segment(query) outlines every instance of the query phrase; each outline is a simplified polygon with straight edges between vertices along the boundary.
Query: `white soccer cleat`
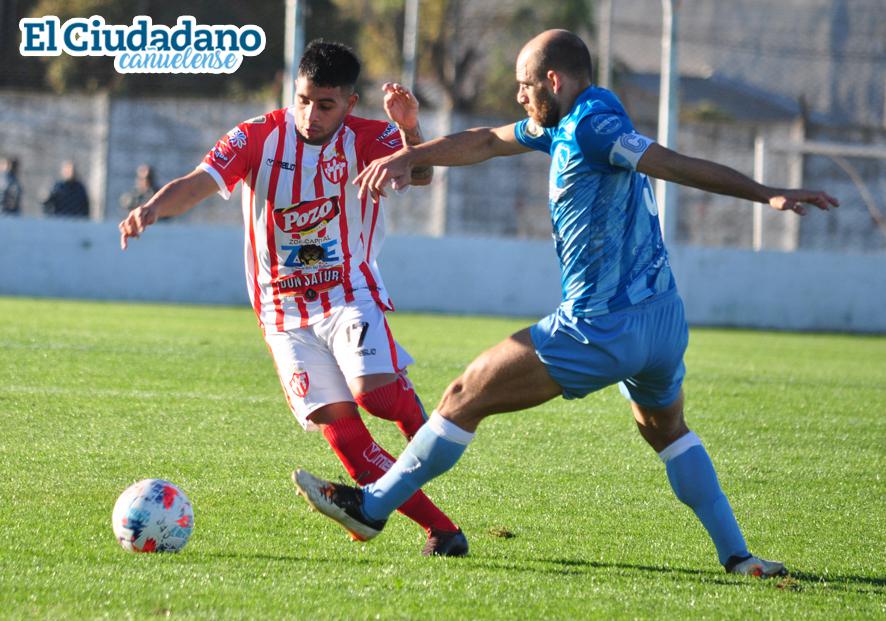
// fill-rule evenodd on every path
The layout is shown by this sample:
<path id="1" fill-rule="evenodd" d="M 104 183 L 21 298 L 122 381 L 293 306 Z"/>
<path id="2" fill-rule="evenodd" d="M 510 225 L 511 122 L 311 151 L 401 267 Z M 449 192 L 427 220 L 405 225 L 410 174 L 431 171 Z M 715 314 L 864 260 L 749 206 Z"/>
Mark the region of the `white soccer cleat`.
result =
<path id="1" fill-rule="evenodd" d="M 755 556 L 752 556 L 739 562 L 728 569 L 728 573 L 752 576 L 764 578 L 779 576 L 786 576 L 788 572 L 783 563 L 776 561 L 769 561 Z"/>

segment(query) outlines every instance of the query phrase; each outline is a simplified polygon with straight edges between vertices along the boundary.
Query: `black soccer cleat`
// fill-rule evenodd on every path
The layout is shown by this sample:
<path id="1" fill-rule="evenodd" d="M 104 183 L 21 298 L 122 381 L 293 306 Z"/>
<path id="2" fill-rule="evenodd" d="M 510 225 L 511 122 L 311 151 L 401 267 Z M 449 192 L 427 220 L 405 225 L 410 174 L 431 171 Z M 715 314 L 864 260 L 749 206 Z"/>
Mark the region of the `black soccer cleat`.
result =
<path id="1" fill-rule="evenodd" d="M 366 541 L 375 537 L 383 530 L 387 520 L 372 520 L 365 516 L 362 509 L 363 493 L 360 489 L 320 479 L 303 470 L 299 469 L 292 473 L 292 479 L 299 493 L 305 497 L 308 503 L 318 511 L 335 521 L 351 534 L 352 538 L 359 541 Z"/>
<path id="2" fill-rule="evenodd" d="M 421 552 L 423 556 L 439 556 L 462 557 L 468 555 L 468 542 L 464 534 L 461 529 L 454 531 L 444 531 L 431 529 L 426 543 Z"/>

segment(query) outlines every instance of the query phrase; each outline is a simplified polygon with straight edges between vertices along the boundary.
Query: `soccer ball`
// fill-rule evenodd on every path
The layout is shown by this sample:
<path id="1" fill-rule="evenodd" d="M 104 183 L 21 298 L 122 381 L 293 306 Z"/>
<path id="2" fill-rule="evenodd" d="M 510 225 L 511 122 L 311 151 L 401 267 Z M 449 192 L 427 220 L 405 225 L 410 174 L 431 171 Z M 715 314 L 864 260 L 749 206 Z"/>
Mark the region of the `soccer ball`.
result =
<path id="1" fill-rule="evenodd" d="M 115 503 L 112 516 L 113 530 L 118 541 L 125 550 L 132 552 L 175 552 L 181 550 L 186 544 L 192 532 L 194 520 L 192 507 L 188 497 L 175 485 L 162 479 L 146 479 L 134 483 L 123 492 Z"/>

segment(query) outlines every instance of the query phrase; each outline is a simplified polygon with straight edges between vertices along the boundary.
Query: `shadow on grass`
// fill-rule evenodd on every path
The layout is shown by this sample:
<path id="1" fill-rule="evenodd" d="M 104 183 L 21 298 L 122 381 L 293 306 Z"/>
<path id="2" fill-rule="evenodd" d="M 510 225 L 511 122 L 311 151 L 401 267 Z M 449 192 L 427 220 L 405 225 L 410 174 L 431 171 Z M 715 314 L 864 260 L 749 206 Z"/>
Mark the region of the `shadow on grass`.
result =
<path id="1" fill-rule="evenodd" d="M 708 582 L 715 581 L 727 584 L 736 584 L 720 573 L 706 570 L 674 567 L 642 565 L 637 564 L 579 560 L 579 559 L 545 558 L 528 559 L 528 563 L 504 561 L 488 557 L 482 558 L 472 557 L 474 564 L 500 569 L 558 575 L 585 575 L 594 570 L 624 570 L 663 574 L 682 575 L 690 576 Z M 539 567 L 537 563 L 548 565 Z"/>
<path id="2" fill-rule="evenodd" d="M 465 563 L 467 567 L 564 576 L 579 576 L 587 574 L 594 570 L 619 570 L 693 578 L 701 582 L 740 587 L 745 586 L 747 582 L 735 576 L 728 575 L 720 571 L 680 567 L 647 565 L 630 563 L 607 562 L 560 558 L 534 558 L 523 561 L 510 561 L 494 557 L 471 555 L 464 559 L 438 559 L 445 562 Z M 857 593 L 882 594 L 886 588 L 886 578 L 854 575 L 823 575 L 793 571 L 788 577 L 762 581 L 784 591 L 801 591 L 813 587 Z M 324 563 L 340 564 L 345 560 L 339 557 L 326 558 L 289 554 L 242 553 L 203 553 L 201 557 L 234 560 L 259 560 L 289 563 Z M 389 559 L 351 557 L 345 561 L 349 564 L 377 567 L 385 567 L 391 564 Z"/>
<path id="3" fill-rule="evenodd" d="M 372 558 L 351 558 L 343 559 L 340 557 L 323 558 L 304 555 L 284 554 L 246 553 L 202 553 L 199 557 L 204 558 L 230 560 L 240 561 L 247 560 L 260 560 L 276 562 L 293 563 L 326 563 L 341 564 L 345 562 L 349 564 L 371 566 L 386 566 L 390 563 Z"/>
<path id="4" fill-rule="evenodd" d="M 878 593 L 883 591 L 886 586 L 886 577 L 879 577 L 829 574 L 825 575 L 818 575 L 810 573 L 792 571 L 790 577 L 802 585 L 812 586 L 817 585 L 827 588 L 835 588 L 860 593 Z M 863 587 L 874 587 L 868 590 Z"/>
<path id="5" fill-rule="evenodd" d="M 530 560 L 536 563 L 543 563 L 554 567 L 540 567 L 531 563 L 508 562 L 496 559 L 473 557 L 474 564 L 499 569 L 559 575 L 584 575 L 593 570 L 622 570 L 647 573 L 678 575 L 694 578 L 700 581 L 738 587 L 744 586 L 745 582 L 739 577 L 731 576 L 719 571 L 662 566 L 556 558 L 536 558 Z M 854 575 L 833 575 L 821 576 L 805 572 L 791 572 L 790 576 L 764 581 L 763 584 L 771 584 L 779 589 L 789 591 L 801 591 L 810 587 L 817 587 L 857 593 L 882 593 L 886 584 L 886 578 Z"/>

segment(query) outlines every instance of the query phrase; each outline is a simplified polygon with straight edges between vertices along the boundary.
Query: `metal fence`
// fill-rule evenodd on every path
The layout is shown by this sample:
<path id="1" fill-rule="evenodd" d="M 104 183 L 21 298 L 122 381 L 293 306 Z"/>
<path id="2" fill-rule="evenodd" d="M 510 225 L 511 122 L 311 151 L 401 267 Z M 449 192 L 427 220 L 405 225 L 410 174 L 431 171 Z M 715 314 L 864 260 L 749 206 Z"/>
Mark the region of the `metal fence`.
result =
<path id="1" fill-rule="evenodd" d="M 675 241 L 682 244 L 782 251 L 801 249 L 872 253 L 886 253 L 886 129 L 884 93 L 886 22 L 874 1 L 851 3 L 835 0 L 787 0 L 783 3 L 744 0 L 728 3 L 688 0 L 682 2 L 681 59 L 681 118 L 676 148 L 688 154 L 721 162 L 775 186 L 804 186 L 827 190 L 841 200 L 840 210 L 801 218 L 684 187 L 678 192 Z M 153 165 L 159 185 L 190 170 L 219 137 L 238 122 L 274 107 L 268 104 L 208 100 L 144 100 L 89 96 L 36 95 L 7 90 L 0 93 L 0 158 L 19 160 L 18 184 L 8 182 L 8 171 L 0 163 L 0 203 L 5 217 L 75 216 L 83 213 L 80 201 L 50 200 L 63 160 L 74 160 L 88 197 L 92 219 L 117 220 L 126 212 L 123 202 L 140 164 Z M 388 207 L 389 230 L 394 233 L 547 238 L 550 234 L 547 200 L 547 158 L 537 153 L 439 172 L 433 186 L 394 197 Z M 660 28 L 660 3 L 643 0 L 620 0 L 612 4 L 610 39 L 615 71 L 614 87 L 640 130 L 655 137 Z M 423 116 L 426 136 L 432 137 L 462 128 L 514 121 L 427 108 Z M 188 221 L 240 225 L 238 201 L 209 200 L 210 204 L 185 216 Z M 819 23 L 830 38 L 785 36 L 780 34 L 813 29 Z M 384 114 L 377 108 L 362 108 L 360 114 L 378 118 Z M 11 210 L 15 193 L 20 194 L 18 212 Z M 434 88 L 422 75 L 427 93 Z"/>

